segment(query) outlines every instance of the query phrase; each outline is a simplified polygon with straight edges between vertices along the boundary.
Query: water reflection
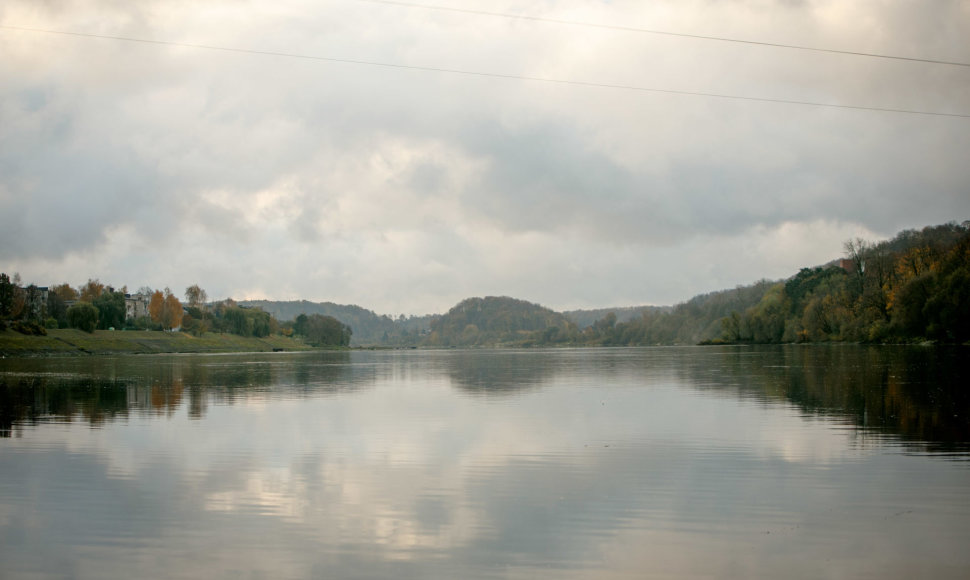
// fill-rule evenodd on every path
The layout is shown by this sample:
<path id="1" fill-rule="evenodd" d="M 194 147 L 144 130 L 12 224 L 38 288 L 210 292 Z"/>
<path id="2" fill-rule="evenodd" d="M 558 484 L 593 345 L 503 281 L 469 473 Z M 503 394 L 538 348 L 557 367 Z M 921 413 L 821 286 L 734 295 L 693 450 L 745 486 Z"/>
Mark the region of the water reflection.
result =
<path id="1" fill-rule="evenodd" d="M 958 347 L 833 346 L 789 346 L 749 348 L 717 348 L 681 368 L 687 380 L 702 389 L 729 390 L 743 396 L 790 402 L 808 414 L 832 417 L 847 421 L 864 430 L 901 437 L 906 440 L 930 443 L 931 448 L 942 451 L 967 448 L 970 437 L 970 397 L 967 349 Z"/>
<path id="2" fill-rule="evenodd" d="M 650 577 L 964 577 L 970 566 L 970 470 L 967 463 L 899 453 L 899 442 L 887 440 L 863 449 L 847 446 L 847 421 L 909 437 L 962 437 L 943 415 L 967 409 L 955 382 L 965 373 L 958 358 L 926 359 L 931 350 L 693 348 L 520 351 L 360 352 L 238 356 L 143 357 L 1 362 L 4 419 L 17 437 L 0 440 L 0 561 L 10 577 L 330 577 L 623 578 Z M 927 397 L 915 385 L 920 381 L 944 390 Z M 926 419 L 891 422 L 893 414 Z M 912 425 L 935 425 L 911 435 Z"/>
<path id="3" fill-rule="evenodd" d="M 563 371 L 563 359 L 554 352 L 540 351 L 505 350 L 460 350 L 439 353 L 445 370 L 453 386 L 469 394 L 482 395 L 510 395 L 541 387 L 550 381 L 552 376 Z"/>
<path id="4" fill-rule="evenodd" d="M 68 421 L 80 416 L 91 425 L 96 426 L 120 416 L 126 417 L 129 410 L 129 396 L 124 382 L 92 378 L 58 377 L 52 381 L 50 377 L 30 375 L 22 377 L 7 376 L 0 380 L 0 437 L 10 437 L 15 424 L 35 425 L 42 418 L 53 416 Z M 51 383 L 56 385 L 49 389 Z"/>
<path id="5" fill-rule="evenodd" d="M 678 349 L 609 349 L 488 351 L 289 353 L 285 355 L 120 357 L 37 360 L 4 360 L 0 366 L 0 437 L 10 437 L 20 425 L 81 420 L 93 426 L 128 417 L 132 412 L 171 416 L 185 404 L 189 418 L 202 419 L 211 404 L 223 405 L 260 398 L 293 398 L 332 395 L 371 387 L 378 381 L 434 380 L 439 375 L 460 392 L 485 397 L 520 395 L 564 380 L 591 386 L 620 378 L 646 384 L 674 380 L 704 391 L 793 404 L 806 413 L 849 421 L 860 429 L 928 444 L 939 451 L 963 449 L 970 438 L 970 385 L 964 348 L 825 346 L 787 346 L 783 347 L 721 347 Z"/>
<path id="6" fill-rule="evenodd" d="M 348 352 L 327 352 L 298 356 L 288 353 L 280 355 L 224 355 L 180 356 L 176 355 L 40 359 L 5 359 L 0 364 L 0 437 L 10 437 L 18 427 L 47 422 L 71 422 L 79 419 L 95 427 L 116 419 L 127 419 L 132 412 L 171 416 L 187 402 L 188 416 L 194 419 L 203 419 L 209 404 L 231 404 L 257 398 L 322 396 L 353 390 L 374 381 L 375 369 L 366 365 L 352 365 Z"/>

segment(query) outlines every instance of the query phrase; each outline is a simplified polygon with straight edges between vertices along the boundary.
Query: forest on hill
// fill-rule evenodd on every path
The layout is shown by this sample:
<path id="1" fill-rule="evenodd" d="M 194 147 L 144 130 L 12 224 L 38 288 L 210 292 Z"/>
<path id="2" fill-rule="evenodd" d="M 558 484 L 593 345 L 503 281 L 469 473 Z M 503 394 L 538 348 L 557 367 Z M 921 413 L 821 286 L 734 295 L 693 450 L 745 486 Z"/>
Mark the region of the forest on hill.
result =
<path id="1" fill-rule="evenodd" d="M 558 344 L 575 342 L 577 338 L 576 326 L 562 314 L 536 304 L 508 297 L 469 298 L 456 305 L 445 314 L 432 320 L 430 333 L 423 343 L 428 346 L 487 346 L 501 344 Z"/>
<path id="2" fill-rule="evenodd" d="M 645 312 L 640 319 L 613 325 L 599 333 L 594 342 L 606 345 L 642 345 L 653 344 L 826 342 L 833 341 L 888 343 L 926 341 L 961 343 L 970 341 L 970 221 L 903 231 L 890 240 L 874 243 L 856 239 L 845 242 L 846 258 L 824 267 L 804 268 L 787 280 L 772 282 L 763 280 L 754 284 L 695 297 L 665 313 Z"/>
<path id="3" fill-rule="evenodd" d="M 558 312 L 529 302 L 507 297 L 468 298 L 444 314 L 392 318 L 355 306 L 342 306 L 330 303 L 249 301 L 242 304 L 260 307 L 283 321 L 302 313 L 330 315 L 353 328 L 354 345 L 418 346 L 665 345 L 711 343 L 871 342 L 881 343 L 930 341 L 960 343 L 970 340 L 970 222 L 952 223 L 905 231 L 881 243 L 857 239 L 845 242 L 845 257 L 822 266 L 807 267 L 785 280 L 760 280 L 749 285 L 698 295 L 683 303 L 668 307 L 646 306 Z"/>
<path id="4" fill-rule="evenodd" d="M 561 313 L 520 300 L 493 297 L 467 299 L 431 322 L 431 334 L 420 343 L 426 346 L 539 345 L 662 345 L 720 343 L 867 342 L 876 343 L 923 342 L 963 343 L 970 340 L 970 221 L 903 231 L 892 239 L 876 243 L 856 239 L 845 242 L 845 258 L 823 266 L 805 268 L 784 281 L 761 280 L 749 285 L 700 295 L 673 307 L 650 307 Z M 589 323 L 591 313 L 602 316 Z"/>
<path id="5" fill-rule="evenodd" d="M 50 329 L 78 328 L 93 333 L 96 329 L 179 330 L 199 336 L 214 332 L 259 338 L 277 334 L 296 337 L 309 345 L 415 347 L 679 345 L 706 343 L 868 342 L 875 343 L 923 342 L 960 343 L 970 342 L 970 221 L 903 231 L 891 239 L 875 243 L 855 238 L 844 243 L 845 257 L 822 266 L 804 268 L 786 280 L 761 280 L 746 286 L 699 295 L 672 307 L 647 306 L 561 312 L 519 299 L 494 296 L 464 299 L 444 314 L 392 318 L 358 306 L 302 301 L 279 302 L 260 300 L 207 302 L 205 291 L 196 285 L 186 288 L 186 303 L 181 303 L 167 287 L 164 292 L 145 287 L 134 296 L 93 279 L 78 289 L 65 284 L 42 288 L 32 285 L 21 287 L 18 277 L 0 273 L 0 332 L 42 336 Z"/>

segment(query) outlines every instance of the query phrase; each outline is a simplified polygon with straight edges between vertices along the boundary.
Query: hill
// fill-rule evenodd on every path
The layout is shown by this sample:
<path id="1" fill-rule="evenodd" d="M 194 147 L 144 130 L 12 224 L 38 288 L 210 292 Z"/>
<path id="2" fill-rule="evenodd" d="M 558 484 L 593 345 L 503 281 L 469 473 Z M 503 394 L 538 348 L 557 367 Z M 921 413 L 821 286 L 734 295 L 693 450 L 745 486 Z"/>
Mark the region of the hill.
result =
<path id="1" fill-rule="evenodd" d="M 598 345 L 694 344 L 701 342 L 758 343 L 825 342 L 863 342 L 886 343 L 934 341 L 945 343 L 963 343 L 970 340 L 970 221 L 903 231 L 892 239 L 874 243 L 859 239 L 845 242 L 846 259 L 820 267 L 804 268 L 786 280 L 771 282 L 764 280 L 748 286 L 697 296 L 665 313 L 645 315 L 634 321 L 612 325 L 599 324 Z"/>
<path id="2" fill-rule="evenodd" d="M 577 336 L 576 326 L 563 315 L 545 307 L 522 300 L 506 297 L 476 297 L 463 300 L 446 313 L 431 322 L 431 332 L 424 344 L 430 346 L 481 346 L 545 344 L 554 344 L 574 341 Z"/>
<path id="3" fill-rule="evenodd" d="M 695 296 L 688 301 L 668 308 L 601 309 L 560 314 L 534 304 L 509 298 L 468 298 L 432 324 L 428 346 L 519 345 L 569 344 L 584 345 L 650 345 L 723 343 L 862 342 L 886 343 L 934 341 L 945 343 L 963 343 L 970 340 L 970 221 L 903 231 L 892 239 L 874 243 L 859 239 L 845 242 L 846 258 L 813 268 L 804 268 L 786 280 L 761 280 L 749 285 Z"/>
<path id="4" fill-rule="evenodd" d="M 65 301 L 54 291 L 44 304 L 36 287 L 20 288 L 0 273 L 0 293 L 5 297 L 0 319 L 0 354 L 39 352 L 209 352 L 295 348 L 291 343 L 239 342 L 212 336 L 226 332 L 245 338 L 285 338 L 295 331 L 293 322 L 299 315 L 331 317 L 352 329 L 351 346 L 419 346 L 654 345 L 712 343 L 869 342 L 885 343 L 918 342 L 964 343 L 970 341 L 970 225 L 970 221 L 903 231 L 891 239 L 877 242 L 856 239 L 845 242 L 845 257 L 817 267 L 804 268 L 785 280 L 761 280 L 750 285 L 699 295 L 673 307 L 643 306 L 557 312 L 540 305 L 508 297 L 467 298 L 444 314 L 392 318 L 355 305 L 340 305 L 330 302 L 248 300 L 211 303 L 207 312 L 191 305 L 185 318 L 196 323 L 191 327 L 183 320 L 183 334 L 135 334 L 129 331 L 153 324 L 146 316 L 131 323 L 128 331 L 104 335 L 56 334 L 55 307 L 66 310 Z M 30 338 L 27 334 L 42 334 L 45 327 L 52 329 L 51 336 Z"/>

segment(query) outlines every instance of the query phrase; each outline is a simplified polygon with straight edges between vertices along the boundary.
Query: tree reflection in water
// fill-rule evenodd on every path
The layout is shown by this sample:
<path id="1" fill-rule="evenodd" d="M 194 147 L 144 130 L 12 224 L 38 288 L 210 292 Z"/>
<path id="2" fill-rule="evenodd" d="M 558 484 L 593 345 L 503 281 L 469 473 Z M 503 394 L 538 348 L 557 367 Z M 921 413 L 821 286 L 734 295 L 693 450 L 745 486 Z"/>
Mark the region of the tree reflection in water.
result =
<path id="1" fill-rule="evenodd" d="M 510 396 L 545 387 L 564 375 L 581 376 L 590 381 L 625 372 L 645 382 L 670 374 L 696 389 L 791 403 L 804 412 L 844 420 L 868 432 L 897 436 L 942 451 L 966 445 L 970 438 L 970 395 L 965 347 L 903 347 L 841 345 L 729 347 L 371 352 L 335 352 L 274 355 L 108 357 L 79 359 L 5 360 L 0 368 L 0 437 L 9 437 L 24 425 L 82 420 L 95 427 L 135 412 L 170 416 L 187 403 L 188 417 L 202 420 L 210 404 L 226 405 L 258 398 L 293 398 L 326 396 L 374 386 L 375 381 L 407 376 L 414 364 L 422 368 L 422 373 L 445 376 L 452 386 L 471 396 Z"/>

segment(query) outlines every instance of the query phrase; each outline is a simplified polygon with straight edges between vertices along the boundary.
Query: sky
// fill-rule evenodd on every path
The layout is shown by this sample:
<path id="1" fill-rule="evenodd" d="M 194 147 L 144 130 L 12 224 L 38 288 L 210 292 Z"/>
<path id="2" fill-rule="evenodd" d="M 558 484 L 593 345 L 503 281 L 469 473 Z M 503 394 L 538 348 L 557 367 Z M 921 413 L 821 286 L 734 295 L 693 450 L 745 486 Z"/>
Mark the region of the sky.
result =
<path id="1" fill-rule="evenodd" d="M 0 267 L 28 283 L 81 285 L 91 278 L 116 286 L 170 288 L 177 295 L 197 283 L 213 298 L 306 300 L 356 304 L 386 315 L 440 313 L 468 296 L 511 295 L 559 310 L 682 302 L 697 294 L 787 276 L 842 256 L 846 239 L 885 239 L 903 230 L 970 218 L 970 1 L 726 0 L 722 1 L 434 0 L 422 2 L 242 0 L 5 0 L 0 8 Z M 919 59 L 907 60 L 778 47 L 770 43 Z"/>

